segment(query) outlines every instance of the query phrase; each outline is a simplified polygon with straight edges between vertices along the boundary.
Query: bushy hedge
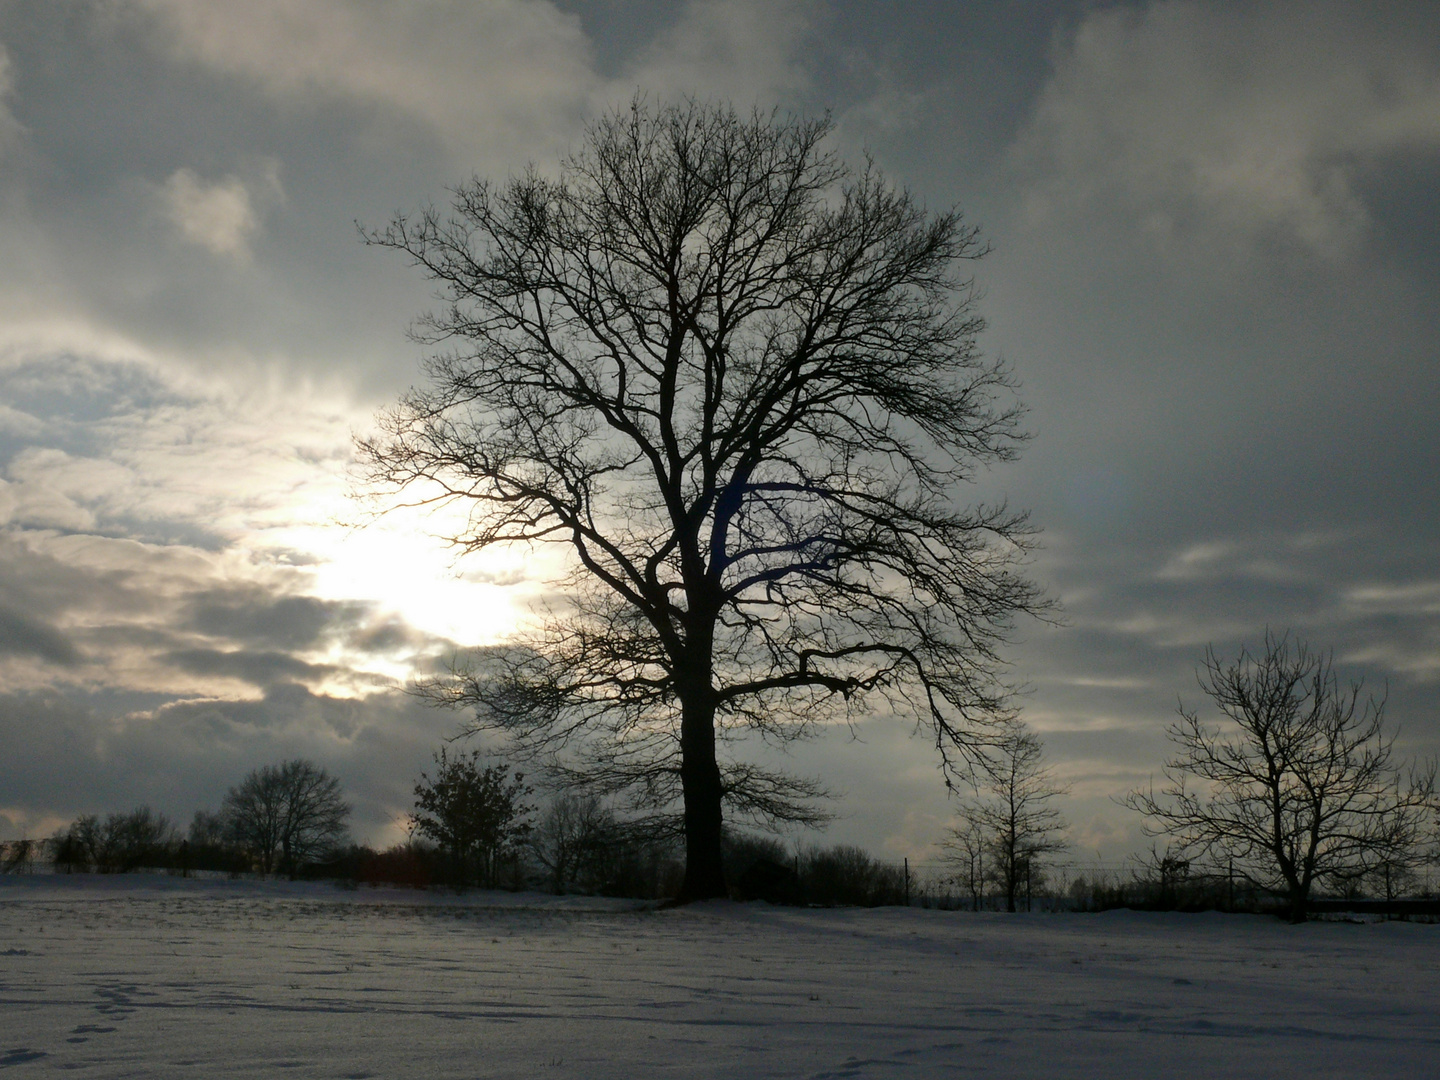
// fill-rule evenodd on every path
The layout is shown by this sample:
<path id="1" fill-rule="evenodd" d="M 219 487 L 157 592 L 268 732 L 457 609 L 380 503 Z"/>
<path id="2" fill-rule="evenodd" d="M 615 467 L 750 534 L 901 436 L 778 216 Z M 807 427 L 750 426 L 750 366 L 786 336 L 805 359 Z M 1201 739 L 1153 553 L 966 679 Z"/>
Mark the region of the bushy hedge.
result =
<path id="1" fill-rule="evenodd" d="M 96 815 L 84 815 L 51 841 L 52 857 L 57 869 L 114 873 L 122 873 L 141 868 L 165 868 L 174 864 L 178 846 L 178 835 L 168 819 L 146 805 L 124 813 L 111 813 L 102 818 Z"/>
<path id="2" fill-rule="evenodd" d="M 639 826 L 602 813 L 589 815 L 573 838 L 579 842 L 563 879 L 554 872 L 554 853 L 526 847 L 497 869 L 496 882 L 501 888 L 552 890 L 641 899 L 661 899 L 678 894 L 684 871 L 682 849 L 673 831 Z M 793 905 L 870 906 L 905 903 L 904 871 L 852 846 L 814 847 L 795 853 L 773 838 L 727 830 L 725 838 L 726 873 L 735 898 Z M 126 813 L 82 817 L 48 843 L 57 871 L 120 873 L 144 868 L 183 873 L 205 871 L 238 875 L 255 869 L 250 859 L 226 839 L 222 821 L 215 815 L 200 813 L 183 840 L 168 820 L 145 806 Z M 422 888 L 454 884 L 449 855 L 435 844 L 413 840 L 381 850 L 354 844 L 297 868 L 296 876 L 307 879 Z M 536 841 L 551 834 L 538 828 Z"/>
<path id="3" fill-rule="evenodd" d="M 905 869 L 873 858 L 856 846 L 811 847 L 793 854 L 777 839 L 733 832 L 725 837 L 726 872 L 736 898 L 747 900 L 760 899 L 779 904 L 829 906 L 867 906 L 898 905 L 906 902 Z"/>

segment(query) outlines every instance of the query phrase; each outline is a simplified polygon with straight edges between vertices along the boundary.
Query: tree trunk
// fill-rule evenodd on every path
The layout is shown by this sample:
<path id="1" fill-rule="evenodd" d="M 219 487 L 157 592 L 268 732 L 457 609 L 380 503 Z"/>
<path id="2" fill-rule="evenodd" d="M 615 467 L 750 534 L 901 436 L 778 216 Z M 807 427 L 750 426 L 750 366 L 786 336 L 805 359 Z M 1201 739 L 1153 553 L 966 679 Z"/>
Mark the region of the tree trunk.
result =
<path id="1" fill-rule="evenodd" d="M 715 752 L 714 708 L 706 687 L 704 692 L 693 692 L 682 699 L 681 748 L 681 774 L 684 802 L 684 821 L 686 848 L 686 866 L 680 899 L 687 902 L 728 896 L 723 867 L 721 837 L 722 813 L 722 785 Z"/>
<path id="2" fill-rule="evenodd" d="M 1288 921 L 1295 923 L 1302 923 L 1306 920 L 1308 904 L 1308 896 L 1311 886 L 1311 879 L 1301 877 L 1298 873 L 1290 871 L 1283 863 L 1281 868 L 1287 883 Z"/>
<path id="3" fill-rule="evenodd" d="M 1308 910 L 1308 900 L 1312 885 L 1310 880 L 1301 880 L 1293 885 L 1290 891 L 1289 902 L 1288 920 L 1293 923 L 1302 923 L 1306 921 Z"/>
<path id="4" fill-rule="evenodd" d="M 1305 892 L 1297 892 L 1291 895 L 1289 907 L 1288 920 L 1297 924 L 1306 922 L 1308 910 L 1308 897 Z"/>

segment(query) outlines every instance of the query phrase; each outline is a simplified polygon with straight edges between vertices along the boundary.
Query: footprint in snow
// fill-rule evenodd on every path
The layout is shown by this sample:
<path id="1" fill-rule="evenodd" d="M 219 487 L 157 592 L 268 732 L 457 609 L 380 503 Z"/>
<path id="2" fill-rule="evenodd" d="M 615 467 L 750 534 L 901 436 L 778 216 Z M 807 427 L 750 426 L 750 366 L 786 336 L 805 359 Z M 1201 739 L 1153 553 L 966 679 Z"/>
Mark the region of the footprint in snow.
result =
<path id="1" fill-rule="evenodd" d="M 138 997 L 154 997 L 159 996 L 154 992 L 141 990 L 135 985 L 119 986 L 97 986 L 93 993 L 103 1001 L 95 1006 L 96 1011 L 115 1019 L 123 1019 L 136 1010 L 137 1005 L 134 999 Z"/>
<path id="2" fill-rule="evenodd" d="M 88 1035 L 115 1032 L 117 1028 L 109 1026 L 82 1024 L 75 1027 L 66 1041 L 73 1044 L 88 1042 Z"/>
<path id="3" fill-rule="evenodd" d="M 48 1056 L 46 1052 L 31 1050 L 25 1047 L 17 1047 L 0 1052 L 0 1068 L 8 1067 L 21 1064 Z"/>

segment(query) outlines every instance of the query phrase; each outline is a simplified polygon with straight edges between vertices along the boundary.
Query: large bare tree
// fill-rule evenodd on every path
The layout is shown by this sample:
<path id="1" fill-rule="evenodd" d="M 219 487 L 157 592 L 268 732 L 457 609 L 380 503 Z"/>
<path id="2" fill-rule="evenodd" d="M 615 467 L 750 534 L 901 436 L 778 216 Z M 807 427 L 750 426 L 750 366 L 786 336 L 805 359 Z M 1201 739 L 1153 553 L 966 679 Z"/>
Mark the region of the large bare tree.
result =
<path id="1" fill-rule="evenodd" d="M 985 248 L 957 211 L 931 214 L 869 164 L 852 171 L 826 147 L 830 123 L 695 104 L 658 107 L 641 100 L 596 122 L 555 178 L 533 170 L 499 185 L 478 178 L 455 188 L 451 212 L 428 209 L 366 237 L 407 254 L 439 287 L 445 306 L 419 322 L 414 334 L 438 350 L 428 360 L 429 382 L 382 417 L 382 433 L 360 443 L 373 487 L 397 502 L 468 504 L 470 525 L 451 539 L 467 553 L 505 544 L 560 544 L 573 558 L 560 603 L 530 638 L 484 654 L 428 688 L 436 701 L 476 709 L 476 724 L 506 730 L 523 751 L 567 757 L 593 790 L 628 793 L 656 808 L 683 802 L 687 899 L 722 895 L 721 806 L 766 820 L 804 818 L 818 788 L 725 750 L 744 731 L 783 741 L 871 705 L 917 720 L 932 735 L 945 771 L 964 770 L 1006 707 L 997 651 L 1014 614 L 1039 607 L 1037 592 L 1017 569 L 1029 536 L 1023 517 L 1001 505 L 964 505 L 960 485 L 1016 452 L 1017 411 L 1005 371 L 978 353 L 974 294 L 961 268 Z"/>
<path id="2" fill-rule="evenodd" d="M 1220 727 L 1211 727 L 1183 705 L 1168 734 L 1177 751 L 1166 763 L 1166 789 L 1131 792 L 1122 802 L 1147 816 L 1147 832 L 1172 836 L 1183 853 L 1233 871 L 1252 885 L 1285 896 L 1291 920 L 1303 920 L 1312 888 L 1319 881 L 1338 887 L 1390 868 L 1410 866 L 1428 845 L 1435 800 L 1435 765 L 1402 769 L 1393 762 L 1394 734 L 1384 730 L 1384 699 L 1361 698 L 1362 684 L 1340 685 L 1328 652 L 1316 652 L 1284 635 L 1267 634 L 1262 648 L 1227 661 L 1208 648 L 1198 682 L 1224 718 Z"/>

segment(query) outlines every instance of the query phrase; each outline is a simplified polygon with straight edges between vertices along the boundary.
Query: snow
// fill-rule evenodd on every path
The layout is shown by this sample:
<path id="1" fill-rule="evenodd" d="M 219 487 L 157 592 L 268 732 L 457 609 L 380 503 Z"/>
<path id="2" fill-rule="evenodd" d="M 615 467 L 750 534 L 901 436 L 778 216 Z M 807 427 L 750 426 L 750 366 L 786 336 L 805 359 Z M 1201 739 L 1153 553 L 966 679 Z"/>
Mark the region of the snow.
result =
<path id="1" fill-rule="evenodd" d="M 0 878 L 0 1064 L 22 1077 L 60 1073 L 99 1077 L 792 1077 L 827 1078 L 951 1077 L 1424 1077 L 1440 1075 L 1440 926 L 1394 922 L 1288 925 L 1266 917 L 1135 913 L 1002 915 L 899 909 L 798 910 L 719 902 L 662 911 L 627 901 L 501 893 L 443 894 L 311 884 L 41 875 Z"/>

